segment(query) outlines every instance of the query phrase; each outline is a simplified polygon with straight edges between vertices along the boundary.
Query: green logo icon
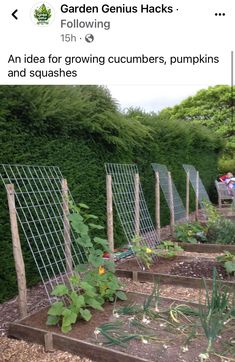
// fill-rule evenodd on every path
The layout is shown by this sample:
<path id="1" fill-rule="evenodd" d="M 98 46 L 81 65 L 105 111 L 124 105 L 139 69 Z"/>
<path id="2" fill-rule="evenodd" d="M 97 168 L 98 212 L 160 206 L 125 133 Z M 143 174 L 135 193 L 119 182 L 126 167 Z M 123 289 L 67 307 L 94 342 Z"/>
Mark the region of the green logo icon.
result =
<path id="1" fill-rule="evenodd" d="M 34 14 L 34 16 L 37 20 L 37 24 L 42 25 L 49 24 L 49 19 L 50 19 L 52 15 L 51 13 L 51 9 L 46 7 L 45 4 L 42 4 L 39 8 L 35 9 Z"/>

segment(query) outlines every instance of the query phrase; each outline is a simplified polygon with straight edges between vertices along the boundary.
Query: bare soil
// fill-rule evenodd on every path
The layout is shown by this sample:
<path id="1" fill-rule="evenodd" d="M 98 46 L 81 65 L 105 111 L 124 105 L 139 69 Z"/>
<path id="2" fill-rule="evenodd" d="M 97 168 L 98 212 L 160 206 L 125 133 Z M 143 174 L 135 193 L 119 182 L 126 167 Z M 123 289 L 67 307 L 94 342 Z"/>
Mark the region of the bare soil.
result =
<path id="1" fill-rule="evenodd" d="M 150 269 L 145 269 L 144 272 L 155 273 L 160 273 L 181 276 L 199 278 L 205 277 L 203 278 L 211 279 L 213 274 L 213 268 L 215 267 L 217 271 L 217 278 L 223 280 L 235 281 L 235 277 L 228 274 L 221 264 L 212 258 L 207 258 L 200 256 L 190 256 L 178 256 L 174 258 L 170 259 L 162 258 L 159 257 L 154 264 L 151 265 Z M 124 261 L 118 265 L 118 269 L 135 271 L 133 270 L 141 270 L 135 258 L 131 258 L 130 260 Z"/>

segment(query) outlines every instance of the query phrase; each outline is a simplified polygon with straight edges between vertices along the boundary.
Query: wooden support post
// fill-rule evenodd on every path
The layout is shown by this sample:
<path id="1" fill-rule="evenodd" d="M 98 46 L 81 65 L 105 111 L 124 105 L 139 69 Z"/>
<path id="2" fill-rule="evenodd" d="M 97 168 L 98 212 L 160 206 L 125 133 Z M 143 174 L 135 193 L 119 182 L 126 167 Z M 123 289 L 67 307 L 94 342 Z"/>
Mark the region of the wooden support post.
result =
<path id="1" fill-rule="evenodd" d="M 107 237 L 109 246 L 111 253 L 111 258 L 113 258 L 114 246 L 114 241 L 113 222 L 113 211 L 112 192 L 112 177 L 111 175 L 107 175 L 106 178 L 106 187 L 107 211 Z"/>
<path id="2" fill-rule="evenodd" d="M 44 335 L 45 353 L 46 352 L 54 352 L 53 341 L 53 334 L 50 332 L 49 332 Z"/>
<path id="3" fill-rule="evenodd" d="M 158 236 L 158 237 L 160 241 L 160 231 L 161 227 L 160 222 L 160 183 L 159 172 L 155 172 L 155 216 L 156 232 Z"/>
<path id="4" fill-rule="evenodd" d="M 19 234 L 18 227 L 16 210 L 15 203 L 14 186 L 15 185 L 11 184 L 6 185 L 7 191 L 8 204 L 10 216 L 11 231 L 12 237 L 13 248 L 13 252 L 17 277 L 18 291 L 18 302 L 20 318 L 23 318 L 27 316 L 27 290 L 26 286 L 25 267 L 22 252 Z"/>
<path id="5" fill-rule="evenodd" d="M 138 236 L 139 236 L 140 232 L 140 189 L 139 191 L 140 185 L 139 178 L 139 174 L 135 174 L 134 177 L 134 188 L 135 206 L 135 235 Z"/>
<path id="6" fill-rule="evenodd" d="M 195 195 L 196 193 L 195 202 L 195 220 L 198 221 L 199 213 L 199 173 L 197 170 L 196 177 L 196 191 Z"/>
<path id="7" fill-rule="evenodd" d="M 63 209 L 63 214 L 64 234 L 65 254 L 66 265 L 66 269 L 67 273 L 72 273 L 73 271 L 72 255 L 71 248 L 71 241 L 70 228 L 70 224 L 68 218 L 69 211 L 68 196 L 68 188 L 67 181 L 66 179 L 62 179 L 62 189 Z"/>
<path id="8" fill-rule="evenodd" d="M 190 178 L 189 171 L 187 171 L 186 176 L 186 219 L 188 222 L 189 218 L 189 204 L 190 188 Z"/>
<path id="9" fill-rule="evenodd" d="M 170 212 L 170 223 L 171 233 L 173 237 L 174 235 L 174 227 L 175 223 L 174 210 L 173 190 L 172 185 L 172 181 L 171 174 L 172 173 L 168 172 L 168 186 L 169 194 Z"/>

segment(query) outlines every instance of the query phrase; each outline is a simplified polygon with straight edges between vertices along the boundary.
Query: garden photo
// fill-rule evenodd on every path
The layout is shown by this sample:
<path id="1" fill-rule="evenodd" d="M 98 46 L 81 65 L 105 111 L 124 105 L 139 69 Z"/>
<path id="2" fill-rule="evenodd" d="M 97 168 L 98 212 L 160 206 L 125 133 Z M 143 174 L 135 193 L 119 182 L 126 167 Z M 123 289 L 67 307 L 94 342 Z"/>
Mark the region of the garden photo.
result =
<path id="1" fill-rule="evenodd" d="M 49 86 L 18 85 L 12 86 L 0 86 L 0 199 L 0 361 L 81 361 L 86 362 L 99 361 L 226 362 L 235 361 L 235 104 L 234 87 L 228 85 L 200 86 L 117 86 L 89 85 Z"/>

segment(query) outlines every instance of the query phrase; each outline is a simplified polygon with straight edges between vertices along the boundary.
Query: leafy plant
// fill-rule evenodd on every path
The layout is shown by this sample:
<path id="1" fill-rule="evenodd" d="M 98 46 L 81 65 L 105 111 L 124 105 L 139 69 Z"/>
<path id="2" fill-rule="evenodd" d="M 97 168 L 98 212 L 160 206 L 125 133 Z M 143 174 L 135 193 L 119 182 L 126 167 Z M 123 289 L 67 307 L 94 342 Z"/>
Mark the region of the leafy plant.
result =
<path id="1" fill-rule="evenodd" d="M 57 285 L 52 291 L 51 295 L 62 299 L 62 300 L 54 302 L 48 311 L 47 325 L 55 325 L 61 322 L 61 330 L 64 334 L 72 330 L 72 324 L 74 324 L 80 318 L 89 321 L 92 316 L 91 311 L 86 308 L 91 307 L 94 309 L 103 310 L 100 301 L 98 301 L 98 297 L 99 297 L 94 288 L 85 284 L 78 276 L 73 276 L 70 281 L 77 286 L 81 286 L 83 289 L 83 293 L 79 295 L 76 291 L 69 290 L 67 286 L 63 284 Z"/>
<path id="2" fill-rule="evenodd" d="M 183 251 L 183 248 L 182 248 L 178 245 L 179 244 L 168 240 L 164 240 L 166 241 L 162 241 L 158 248 L 160 251 L 158 249 L 158 254 L 157 255 L 164 258 L 172 258 L 178 255 L 179 252 Z"/>
<path id="3" fill-rule="evenodd" d="M 223 255 L 217 257 L 216 260 L 222 264 L 226 270 L 228 274 L 232 274 L 232 272 L 235 276 L 235 254 L 228 251 L 224 251 Z"/>
<path id="4" fill-rule="evenodd" d="M 208 228 L 207 237 L 209 242 L 223 244 L 234 244 L 235 242 L 235 223 L 223 217 L 221 217 L 213 223 L 210 224 Z"/>
<path id="5" fill-rule="evenodd" d="M 199 223 L 198 222 L 194 222 L 190 223 L 176 224 L 175 229 L 176 238 L 178 241 L 191 243 L 195 244 L 199 242 L 203 242 L 207 241 L 206 233 L 206 229 Z"/>
<path id="6" fill-rule="evenodd" d="M 156 250 L 153 249 L 145 245 L 142 245 L 142 238 L 139 236 L 135 236 L 132 240 L 132 249 L 138 259 L 143 263 L 144 267 L 145 270 L 145 268 L 149 269 L 151 266 L 153 262 L 153 256 L 156 255 Z"/>
<path id="7" fill-rule="evenodd" d="M 207 224 L 209 225 L 213 224 L 219 220 L 221 216 L 220 215 L 218 211 L 215 206 L 214 206 L 209 202 L 204 200 L 203 203 L 205 211 L 207 218 Z"/>
<path id="8" fill-rule="evenodd" d="M 93 231 L 103 229 L 103 227 L 90 221 L 98 218 L 95 216 L 87 212 L 88 208 L 85 204 L 80 204 L 77 206 L 70 202 L 70 209 L 74 212 L 69 215 L 69 219 L 76 236 L 76 242 L 83 247 L 84 252 L 87 257 L 87 263 L 78 265 L 75 269 L 79 272 L 85 272 L 83 276 L 83 281 L 94 287 L 103 301 L 107 300 L 112 301 L 117 297 L 118 299 L 125 300 L 126 298 L 125 293 L 120 290 L 121 286 L 117 278 L 114 273 L 115 271 L 115 265 L 113 261 L 104 259 L 102 255 L 106 252 L 110 252 L 108 245 L 107 240 L 96 236 L 91 238 L 90 228 Z M 85 213 L 81 211 L 85 209 Z"/>
<path id="9" fill-rule="evenodd" d="M 214 243 L 227 244 L 231 244 L 235 243 L 235 223 L 230 220 L 225 218 L 219 214 L 218 210 L 211 204 L 205 202 L 204 204 L 207 217 L 207 226 L 208 224 L 207 237 L 208 241 Z"/>
<path id="10" fill-rule="evenodd" d="M 208 340 L 208 343 L 206 353 L 208 353 L 212 350 L 213 344 L 215 340 L 221 332 L 226 322 L 229 318 L 231 314 L 231 308 L 234 308 L 230 304 L 230 294 L 226 288 L 222 286 L 220 282 L 216 279 L 217 273 L 215 267 L 213 270 L 213 282 L 211 296 L 210 295 L 205 279 L 203 279 L 203 283 L 206 293 L 206 305 L 199 308 L 200 314 L 200 319 L 201 325 Z"/>
<path id="11" fill-rule="evenodd" d="M 63 284 L 56 286 L 52 292 L 52 295 L 62 299 L 54 303 L 48 311 L 48 317 L 47 324 L 51 325 L 55 325 L 61 322 L 61 330 L 65 333 L 70 331 L 74 323 L 80 318 L 85 319 L 87 322 L 92 316 L 90 310 L 86 308 L 91 308 L 99 310 L 103 310 L 102 306 L 106 300 L 113 301 L 117 298 L 123 300 L 127 299 L 125 293 L 120 290 L 121 286 L 115 274 L 115 265 L 112 261 L 103 259 L 103 252 L 109 251 L 108 244 L 106 240 L 96 236 L 91 236 L 91 231 L 96 231 L 104 228 L 103 227 L 90 221 L 98 218 L 88 212 L 88 208 L 84 203 L 77 206 L 70 200 L 69 205 L 71 212 L 68 217 L 76 237 L 76 241 L 83 249 L 87 262 L 83 264 L 79 264 L 76 268 L 76 272 L 81 273 L 79 277 L 76 273 L 69 280 L 72 291 L 67 286 Z"/>

